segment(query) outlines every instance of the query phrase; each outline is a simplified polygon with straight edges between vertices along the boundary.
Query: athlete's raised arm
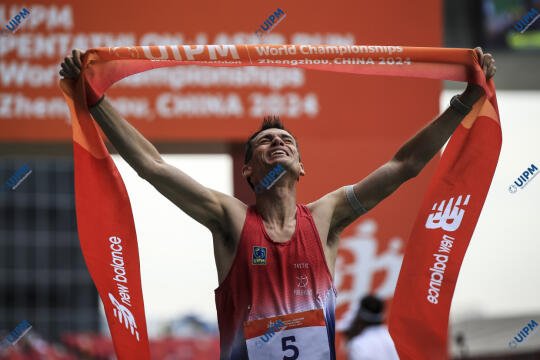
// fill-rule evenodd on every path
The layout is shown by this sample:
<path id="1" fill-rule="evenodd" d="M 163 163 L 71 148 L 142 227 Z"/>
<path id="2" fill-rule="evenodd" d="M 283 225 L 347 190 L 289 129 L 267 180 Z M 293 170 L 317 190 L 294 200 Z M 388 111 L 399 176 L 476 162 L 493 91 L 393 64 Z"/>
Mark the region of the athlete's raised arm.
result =
<path id="1" fill-rule="evenodd" d="M 474 84 L 469 84 L 463 93 L 453 100 L 451 106 L 401 147 L 392 159 L 377 169 L 362 180 L 352 186 L 341 188 L 320 199 L 328 203 L 324 207 L 329 206 L 331 213 L 330 231 L 338 232 L 351 223 L 364 213 L 374 207 L 385 198 L 391 194 L 404 182 L 416 176 L 443 146 L 464 118 L 467 112 L 484 94 L 484 89 Z M 481 48 L 476 48 L 485 74 L 489 80 L 495 73 L 494 60 L 490 54 L 483 54 Z"/>
<path id="2" fill-rule="evenodd" d="M 90 108 L 90 112 L 103 131 L 125 161 L 143 178 L 149 182 L 160 192 L 190 216 L 213 231 L 222 231 L 228 228 L 226 221 L 232 215 L 227 213 L 226 209 L 231 207 L 240 209 L 245 206 L 242 202 L 233 197 L 205 187 L 180 170 L 166 163 L 153 145 L 147 140 L 117 112 L 115 108 L 105 98 Z M 73 55 L 64 60 L 60 74 L 66 78 L 76 79 L 80 74 L 81 62 L 81 51 L 73 49 Z"/>

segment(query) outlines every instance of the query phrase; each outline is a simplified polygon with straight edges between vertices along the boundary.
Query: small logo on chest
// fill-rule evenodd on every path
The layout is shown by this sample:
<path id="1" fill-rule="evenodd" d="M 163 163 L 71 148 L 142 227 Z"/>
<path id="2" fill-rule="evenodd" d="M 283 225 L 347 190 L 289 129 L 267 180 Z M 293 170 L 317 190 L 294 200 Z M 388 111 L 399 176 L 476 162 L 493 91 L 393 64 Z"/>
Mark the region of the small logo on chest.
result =
<path id="1" fill-rule="evenodd" d="M 266 265 L 267 263 L 267 248 L 265 247 L 253 246 L 252 263 L 254 265 Z"/>
<path id="2" fill-rule="evenodd" d="M 302 262 L 298 263 L 294 263 L 292 264 L 294 271 L 296 286 L 293 292 L 295 296 L 313 296 L 313 290 L 310 285 L 309 277 L 309 269 L 311 269 L 310 263 L 306 262 Z"/>
<path id="3" fill-rule="evenodd" d="M 299 275 L 301 276 L 296 276 L 297 283 L 297 287 L 303 288 L 307 287 L 308 283 L 308 277 L 305 275 Z"/>

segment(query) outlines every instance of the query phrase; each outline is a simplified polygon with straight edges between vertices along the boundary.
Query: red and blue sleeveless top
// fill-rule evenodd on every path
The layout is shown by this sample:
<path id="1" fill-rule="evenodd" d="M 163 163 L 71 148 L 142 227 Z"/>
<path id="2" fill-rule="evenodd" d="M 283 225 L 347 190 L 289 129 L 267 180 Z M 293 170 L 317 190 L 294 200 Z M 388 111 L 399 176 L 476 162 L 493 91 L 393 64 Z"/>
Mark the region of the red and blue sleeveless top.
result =
<path id="1" fill-rule="evenodd" d="M 216 304 L 220 334 L 221 359 L 234 360 L 244 359 L 257 360 L 267 359 L 310 360 L 335 359 L 334 337 L 335 333 L 335 308 L 336 292 L 327 266 L 321 241 L 311 214 L 305 205 L 297 204 L 296 219 L 296 228 L 290 240 L 284 243 L 274 242 L 266 232 L 261 216 L 257 212 L 254 206 L 249 207 L 234 260 L 227 276 L 215 291 Z"/>

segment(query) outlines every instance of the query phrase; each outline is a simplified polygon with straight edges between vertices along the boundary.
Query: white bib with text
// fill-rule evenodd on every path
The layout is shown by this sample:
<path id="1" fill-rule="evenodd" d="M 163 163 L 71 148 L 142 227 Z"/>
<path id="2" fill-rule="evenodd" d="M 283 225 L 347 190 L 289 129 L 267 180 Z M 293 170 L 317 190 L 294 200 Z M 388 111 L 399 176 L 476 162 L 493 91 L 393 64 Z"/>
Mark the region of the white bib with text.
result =
<path id="1" fill-rule="evenodd" d="M 318 309 L 304 312 L 280 316 L 257 320 L 249 321 L 244 324 L 244 332 L 249 358 L 251 360 L 330 360 L 330 351 L 325 319 L 322 309 Z"/>

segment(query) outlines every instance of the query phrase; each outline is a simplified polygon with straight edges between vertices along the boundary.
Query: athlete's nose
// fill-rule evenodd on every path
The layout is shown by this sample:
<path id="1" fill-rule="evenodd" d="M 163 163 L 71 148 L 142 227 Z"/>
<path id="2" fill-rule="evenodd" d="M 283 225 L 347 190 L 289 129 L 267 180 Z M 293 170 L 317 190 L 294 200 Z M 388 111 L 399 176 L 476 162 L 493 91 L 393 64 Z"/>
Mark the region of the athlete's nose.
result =
<path id="1" fill-rule="evenodd" d="M 271 146 L 272 144 L 272 146 L 279 145 L 284 145 L 284 143 L 280 136 L 279 135 L 275 135 L 273 139 L 272 140 Z"/>

